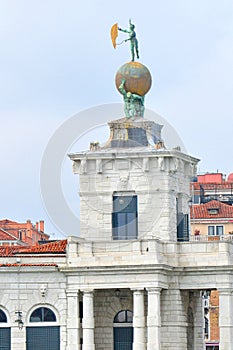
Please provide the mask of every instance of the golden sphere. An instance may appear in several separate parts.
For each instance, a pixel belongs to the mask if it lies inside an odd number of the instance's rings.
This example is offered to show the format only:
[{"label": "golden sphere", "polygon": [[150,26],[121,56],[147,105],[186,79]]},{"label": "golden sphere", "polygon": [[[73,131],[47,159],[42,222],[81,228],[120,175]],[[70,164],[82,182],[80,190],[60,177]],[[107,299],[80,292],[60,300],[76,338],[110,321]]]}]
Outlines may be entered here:
[{"label": "golden sphere", "polygon": [[127,92],[129,92],[137,94],[141,96],[144,96],[149,90],[151,86],[152,82],[152,80],[150,72],[147,67],[138,62],[129,62],[120,67],[116,74],[115,81],[116,86],[119,92],[119,87],[122,82],[122,78],[126,80],[124,87]]}]

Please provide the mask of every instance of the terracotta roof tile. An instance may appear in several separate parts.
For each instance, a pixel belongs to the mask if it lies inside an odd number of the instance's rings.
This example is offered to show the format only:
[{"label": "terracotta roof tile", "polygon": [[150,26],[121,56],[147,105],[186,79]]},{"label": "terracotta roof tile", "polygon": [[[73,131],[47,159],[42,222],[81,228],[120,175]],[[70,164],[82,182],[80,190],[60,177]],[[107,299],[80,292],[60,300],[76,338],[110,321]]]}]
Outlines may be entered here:
[{"label": "terracotta roof tile", "polygon": [[0,268],[3,267],[11,267],[26,266],[55,266],[57,267],[58,265],[54,263],[48,264],[31,264],[33,263],[29,264],[30,263],[26,264],[25,263],[23,264],[12,263],[12,264],[7,263],[5,264],[0,264]]},{"label": "terracotta roof tile", "polygon": [[224,181],[226,182],[218,183],[210,183],[192,182],[191,184],[191,188],[194,190],[200,190],[201,188],[201,187],[205,190],[214,190],[219,189],[217,190],[228,189],[233,189],[233,184],[232,182]]},{"label": "terracotta roof tile", "polygon": [[60,253],[64,254],[66,251],[67,240],[59,240],[57,241],[51,242],[39,245],[29,246],[24,247],[20,246],[0,246],[0,256],[13,256],[17,254],[50,254],[48,253],[56,254]]},{"label": "terracotta roof tile", "polygon": [[65,253],[66,251],[67,240],[58,240],[60,241],[51,242],[44,244],[29,247],[25,248],[27,249],[23,248],[22,253]]},{"label": "terracotta roof tile", "polygon": [[0,229],[0,240],[6,240],[10,241],[8,240],[12,241],[15,240],[16,242],[17,238],[13,236],[13,235],[9,233],[5,230],[1,228]]},{"label": "terracotta roof tile", "polygon": [[[191,219],[206,219],[227,218],[231,218],[233,221],[233,206],[214,200],[211,201],[204,204],[196,205],[192,205],[190,212]],[[218,209],[218,210],[215,214],[211,213],[211,209]]]}]

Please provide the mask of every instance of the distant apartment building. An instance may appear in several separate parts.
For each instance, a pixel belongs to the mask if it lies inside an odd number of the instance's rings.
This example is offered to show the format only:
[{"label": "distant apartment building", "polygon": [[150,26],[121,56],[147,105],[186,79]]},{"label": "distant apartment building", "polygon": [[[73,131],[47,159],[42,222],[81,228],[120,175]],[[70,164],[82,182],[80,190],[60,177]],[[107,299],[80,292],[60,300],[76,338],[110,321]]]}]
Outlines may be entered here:
[{"label": "distant apartment building", "polygon": [[27,246],[35,244],[39,241],[45,241],[49,239],[49,235],[44,232],[44,221],[41,220],[34,225],[29,219],[24,223],[19,223],[8,219],[0,220],[0,246],[11,245],[16,245]]},{"label": "distant apartment building", "polygon": [[[225,241],[233,240],[233,172],[226,177],[221,173],[207,173],[202,175],[198,175],[194,182],[191,183],[192,200],[192,204],[190,208],[191,240],[201,241],[205,240],[210,241],[220,240]],[[205,342],[206,350],[219,350],[219,292],[216,290],[210,290],[203,293],[204,326]]]},{"label": "distant apartment building", "polygon": [[[191,235],[196,237],[196,239],[204,239],[211,240],[228,239],[230,240],[233,236],[233,206],[216,200],[212,200],[203,204],[199,204],[191,206],[190,212],[191,226]],[[225,235],[232,235],[232,236],[225,237]]]},{"label": "distant apartment building", "polygon": [[227,177],[221,173],[205,173],[207,174],[197,175],[196,179],[191,184],[191,190],[194,204],[206,203],[212,200],[216,200],[224,203],[232,205],[233,203],[233,173],[230,173]]}]

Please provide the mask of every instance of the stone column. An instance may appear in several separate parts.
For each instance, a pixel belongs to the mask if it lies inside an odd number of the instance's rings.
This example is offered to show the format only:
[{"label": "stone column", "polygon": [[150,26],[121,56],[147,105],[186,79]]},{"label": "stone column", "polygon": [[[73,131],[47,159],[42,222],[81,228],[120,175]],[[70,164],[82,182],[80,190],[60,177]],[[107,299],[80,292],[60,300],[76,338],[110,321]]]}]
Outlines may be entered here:
[{"label": "stone column", "polygon": [[82,322],[83,336],[83,345],[82,350],[95,350],[94,337],[94,315],[93,290],[86,290],[84,291],[83,292],[83,318]]},{"label": "stone column", "polygon": [[144,289],[142,290],[133,290],[133,326],[134,330],[133,343],[133,350],[145,350],[145,323],[144,302]]},{"label": "stone column", "polygon": [[194,322],[194,349],[203,349],[205,348],[204,343],[204,327],[203,329],[204,323],[203,325],[204,319],[204,313],[203,302],[201,294],[202,293],[198,290],[199,291],[193,291],[193,302]]},{"label": "stone column", "polygon": [[160,307],[160,293],[161,289],[159,288],[147,288],[148,296],[148,302],[147,323],[147,350],[155,350],[153,349],[159,350],[161,349],[160,342],[160,330],[161,326]]},{"label": "stone column", "polygon": [[66,291],[67,297],[67,344],[66,349],[69,350],[80,350],[81,346],[80,345],[80,328],[79,307],[79,292],[77,291],[72,290],[68,290]]},{"label": "stone column", "polygon": [[219,316],[220,338],[220,350],[233,350],[233,302],[232,289],[220,289],[219,292]]},{"label": "stone column", "polygon": [[[189,292],[185,290],[182,291],[178,289],[170,289],[166,290],[164,289],[161,294],[161,349],[172,350],[176,349],[183,350],[188,350],[187,333],[188,329],[187,318],[187,308],[189,301]],[[198,348],[194,350],[199,350]]]}]

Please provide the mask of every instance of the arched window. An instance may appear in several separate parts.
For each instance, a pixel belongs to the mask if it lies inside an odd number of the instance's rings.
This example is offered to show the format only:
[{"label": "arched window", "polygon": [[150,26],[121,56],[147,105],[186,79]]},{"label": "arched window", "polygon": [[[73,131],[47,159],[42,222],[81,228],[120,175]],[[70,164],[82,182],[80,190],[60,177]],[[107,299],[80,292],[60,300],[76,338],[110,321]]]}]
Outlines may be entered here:
[{"label": "arched window", "polygon": [[128,350],[132,350],[133,338],[133,329],[132,325],[133,317],[133,312],[129,310],[122,310],[115,315],[114,320],[113,334],[114,342],[114,350],[122,350],[120,349]]},{"label": "arched window", "polygon": [[125,310],[118,312],[114,318],[114,323],[132,323],[133,317],[133,312],[128,310]]},{"label": "arched window", "polygon": [[[33,350],[37,349],[50,350],[60,350],[60,327],[57,323],[57,319],[55,314],[50,308],[46,307],[39,307],[32,312],[30,316],[29,320],[32,324],[29,324],[26,328],[26,350]],[[37,321],[38,325],[32,323],[36,323]]]},{"label": "arched window", "polygon": [[56,317],[54,313],[51,309],[44,307],[40,307],[33,311],[30,317],[30,322],[56,322]]},{"label": "arched window", "polygon": [[5,313],[0,309],[0,323],[7,323],[7,317]]},{"label": "arched window", "polygon": [[7,323],[8,323],[8,320],[6,315],[4,311],[0,309],[0,349],[9,350],[11,349],[11,329]]}]

